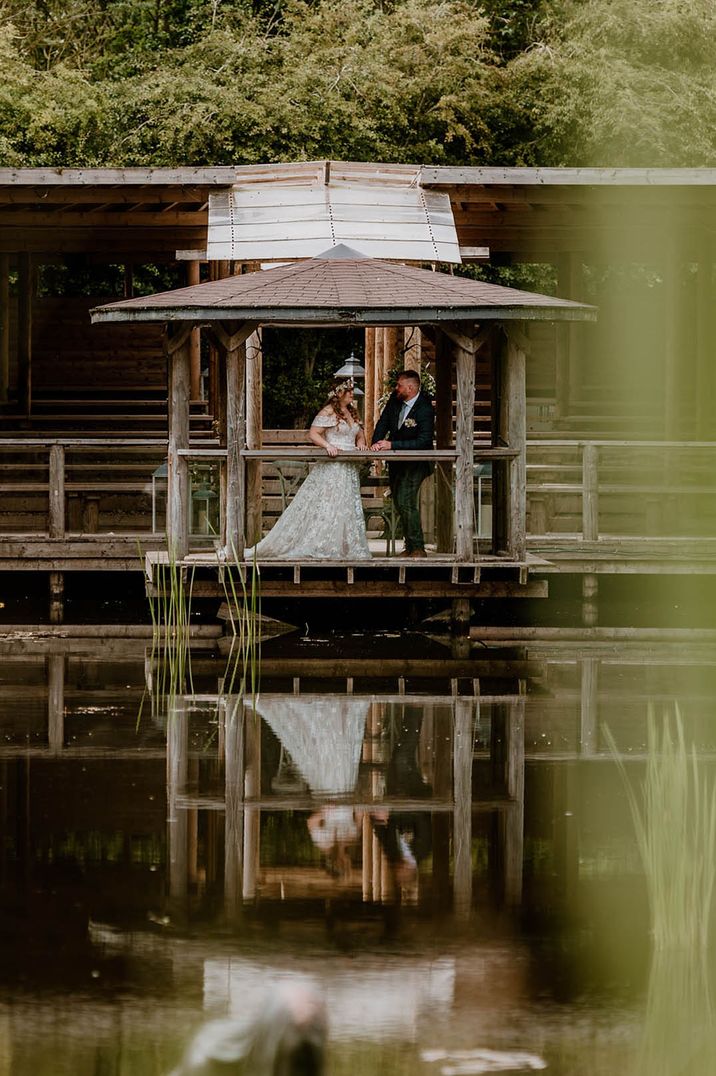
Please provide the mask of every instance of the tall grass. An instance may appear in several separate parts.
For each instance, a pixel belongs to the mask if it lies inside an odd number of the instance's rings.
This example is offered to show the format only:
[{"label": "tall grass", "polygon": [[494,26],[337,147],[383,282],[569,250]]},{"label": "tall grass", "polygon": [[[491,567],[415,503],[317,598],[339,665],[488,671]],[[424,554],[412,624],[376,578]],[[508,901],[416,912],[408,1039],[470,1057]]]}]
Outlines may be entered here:
[{"label": "tall grass", "polygon": [[174,696],[188,692],[193,693],[190,641],[191,610],[194,570],[185,568],[171,557],[167,563],[160,563],[156,565],[155,595],[150,593],[148,597],[153,629],[151,661],[156,670],[156,676],[153,681],[153,697]]},{"label": "tall grass", "polygon": [[220,565],[219,575],[229,611],[229,624],[233,635],[225,673],[223,694],[250,694],[254,699],[258,692],[260,661],[260,625],[261,621],[260,602],[260,573],[255,560],[250,567],[242,564],[232,543],[232,559]]},{"label": "tall grass", "polygon": [[[646,879],[655,949],[684,948],[705,952],[709,939],[716,868],[716,786],[705,774],[693,747],[690,751],[686,746],[682,716],[678,708],[658,721],[652,706],[648,715],[648,747],[646,771],[640,798],[627,778],[622,762],[618,762],[624,777]],[[616,757],[616,747],[611,733],[607,730],[609,745]]]},{"label": "tall grass", "polygon": [[653,706],[648,713],[647,760],[640,796],[629,781],[609,729],[606,737],[623,775],[645,873],[654,949],[642,1037],[634,1072],[642,1076],[712,1076],[716,1054],[716,1023],[714,1017],[709,947],[716,866],[716,788],[697,757],[695,748],[687,749],[682,717],[678,707],[657,717]]}]

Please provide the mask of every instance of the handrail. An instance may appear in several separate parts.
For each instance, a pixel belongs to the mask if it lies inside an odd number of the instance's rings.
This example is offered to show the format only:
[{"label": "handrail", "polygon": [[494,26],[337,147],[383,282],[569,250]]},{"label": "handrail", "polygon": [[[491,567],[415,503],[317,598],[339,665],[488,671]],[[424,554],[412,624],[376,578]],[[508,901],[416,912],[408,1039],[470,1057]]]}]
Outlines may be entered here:
[{"label": "handrail", "polygon": [[[632,495],[639,490],[633,485],[600,482],[599,470],[600,462],[611,469],[615,464],[604,460],[602,453],[609,449],[627,449],[636,452],[645,449],[659,449],[672,464],[679,451],[716,450],[716,441],[705,442],[689,441],[622,441],[598,439],[540,440],[527,441],[528,460],[530,454],[543,449],[574,449],[578,455],[576,461],[567,465],[570,471],[581,470],[581,479],[558,483],[537,481],[529,486],[534,509],[540,503],[538,497],[556,492],[581,494],[582,535],[570,534],[570,541],[598,542],[600,538],[599,513],[600,494],[625,492]],[[682,486],[677,489],[664,480],[660,485],[654,485],[652,492],[664,494],[683,492],[702,495],[707,489],[702,486]],[[553,534],[546,525],[544,502],[538,517],[542,525],[530,530],[531,537]],[[549,462],[531,462],[526,465],[530,471],[551,471]],[[628,464],[628,454],[623,462]]]},{"label": "handrail", "polygon": [[[363,461],[379,459],[389,461],[399,460],[420,461],[451,461],[457,459],[458,453],[451,449],[434,449],[421,451],[395,450],[382,451],[364,450],[339,450],[339,459]],[[334,459],[326,454],[326,450],[317,446],[298,446],[300,447],[248,449],[240,451],[241,458],[256,460],[309,460]]]},{"label": "handrail", "polygon": [[586,438],[582,439],[566,439],[539,438],[527,440],[527,450],[536,448],[581,447],[588,444],[607,448],[611,447],[618,448],[622,447],[633,448],[681,448],[716,449],[716,440],[708,441],[667,441],[645,440],[603,439]]}]

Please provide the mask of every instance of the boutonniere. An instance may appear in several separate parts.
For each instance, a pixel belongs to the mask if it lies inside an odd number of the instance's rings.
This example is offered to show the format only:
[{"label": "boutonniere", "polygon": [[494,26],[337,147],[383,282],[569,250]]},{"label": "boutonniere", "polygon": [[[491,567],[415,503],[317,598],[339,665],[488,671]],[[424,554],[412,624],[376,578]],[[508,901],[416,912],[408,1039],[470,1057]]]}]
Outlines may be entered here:
[{"label": "boutonniere", "polygon": [[403,426],[409,428],[414,428],[417,426],[417,422],[414,418],[408,417],[404,421]]}]

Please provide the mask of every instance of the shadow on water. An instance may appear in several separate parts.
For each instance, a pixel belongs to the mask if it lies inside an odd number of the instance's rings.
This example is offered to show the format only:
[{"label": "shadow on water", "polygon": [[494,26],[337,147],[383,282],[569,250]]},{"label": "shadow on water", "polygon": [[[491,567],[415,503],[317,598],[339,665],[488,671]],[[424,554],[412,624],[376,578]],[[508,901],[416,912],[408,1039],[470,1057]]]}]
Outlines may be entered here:
[{"label": "shadow on water", "polygon": [[330,1074],[462,1074],[492,1071],[578,1073],[702,1072],[712,1043],[711,985],[703,935],[697,951],[669,947],[651,961],[650,884],[633,818],[655,752],[648,707],[681,705],[685,741],[696,746],[703,787],[711,788],[716,739],[711,720],[716,682],[712,645],[531,642],[522,646],[488,645],[455,662],[438,642],[376,634],[371,645],[348,632],[334,657],[318,632],[263,644],[260,683],[245,640],[222,657],[208,641],[168,669],[163,651],[136,639],[6,639],[0,673],[0,810],[3,838],[0,854],[0,1073],[167,1076],[195,1031],[212,1019],[251,1023],[277,985],[310,982],[328,1000]]}]

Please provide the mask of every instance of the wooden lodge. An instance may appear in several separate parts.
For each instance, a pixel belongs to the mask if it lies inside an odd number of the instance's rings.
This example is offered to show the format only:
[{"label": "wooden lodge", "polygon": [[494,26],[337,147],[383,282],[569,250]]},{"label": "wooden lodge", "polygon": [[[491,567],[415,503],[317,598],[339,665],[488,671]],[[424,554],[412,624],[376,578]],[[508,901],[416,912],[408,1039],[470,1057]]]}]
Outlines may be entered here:
[{"label": "wooden lodge", "polygon": [[[150,570],[170,550],[202,567],[207,594],[217,561],[270,525],[313,455],[302,431],[264,429],[261,402],[261,325],[342,326],[363,331],[367,427],[371,426],[391,368],[427,366],[436,380],[436,481],[423,502],[431,553],[427,564],[400,564],[385,516],[380,475],[371,475],[364,491],[376,555],[371,566],[273,565],[261,574],[266,596],[286,594],[463,598],[543,593],[550,572],[579,572],[592,581],[602,572],[714,572],[713,466],[716,391],[712,220],[716,199],[716,170],[658,170],[439,168],[321,162],[236,168],[92,170],[0,169],[0,570],[45,571],[57,596],[65,571]],[[302,276],[314,289],[314,307],[271,294],[271,281],[294,282]],[[352,277],[333,302],[321,294],[320,270]],[[484,281],[453,275],[459,263],[480,265]],[[343,243],[363,257],[318,258]],[[420,279],[424,290],[408,302],[396,290]],[[365,274],[377,274],[372,293]]]}]

